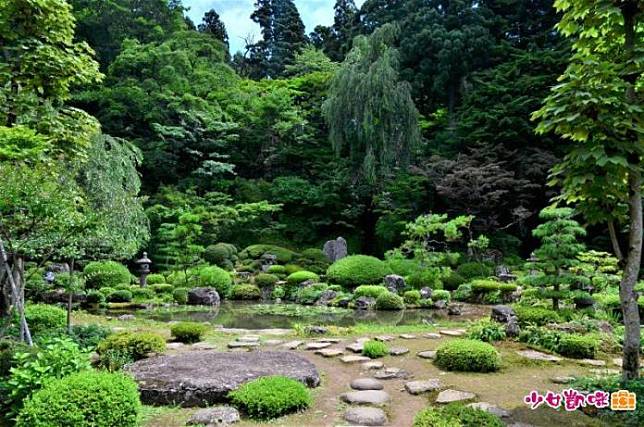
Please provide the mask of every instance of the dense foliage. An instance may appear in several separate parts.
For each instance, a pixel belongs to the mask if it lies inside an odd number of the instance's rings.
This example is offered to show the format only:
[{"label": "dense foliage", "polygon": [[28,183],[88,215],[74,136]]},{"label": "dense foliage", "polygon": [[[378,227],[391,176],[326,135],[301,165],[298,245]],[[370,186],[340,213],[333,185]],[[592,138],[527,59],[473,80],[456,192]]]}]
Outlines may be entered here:
[{"label": "dense foliage", "polygon": [[310,393],[306,386],[295,380],[286,377],[278,376],[271,376],[257,379],[249,382],[243,385],[238,389],[229,394],[233,404],[237,406],[250,416],[254,418],[263,419],[272,419],[293,412],[304,409],[310,406],[312,402],[312,398]]},{"label": "dense foliage", "polygon": [[498,370],[500,366],[500,356],[496,349],[491,345],[480,341],[463,339],[458,339],[446,343],[440,346],[437,350],[435,362],[439,366],[444,369],[458,371],[488,372]]}]

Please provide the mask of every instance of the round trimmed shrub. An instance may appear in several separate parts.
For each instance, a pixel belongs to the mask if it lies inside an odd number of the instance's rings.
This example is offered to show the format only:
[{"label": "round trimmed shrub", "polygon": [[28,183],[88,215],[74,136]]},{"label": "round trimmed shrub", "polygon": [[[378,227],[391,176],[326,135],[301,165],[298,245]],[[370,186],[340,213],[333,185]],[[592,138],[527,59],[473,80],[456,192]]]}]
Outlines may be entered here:
[{"label": "round trimmed shrub", "polygon": [[207,262],[232,271],[235,261],[239,258],[237,256],[238,250],[233,244],[225,243],[218,243],[216,244],[207,246],[204,253],[204,258]]},{"label": "round trimmed shrub", "polygon": [[280,286],[276,286],[273,290],[271,294],[271,298],[276,299],[281,299],[285,297],[285,290],[284,288]]},{"label": "round trimmed shrub", "polygon": [[436,290],[432,292],[432,300],[436,301],[441,300],[443,300],[447,302],[450,302],[451,298],[449,291],[445,290]]},{"label": "round trimmed shrub", "polygon": [[354,298],[365,297],[369,297],[377,299],[381,294],[389,292],[389,291],[385,286],[377,285],[362,285],[355,288],[354,293]]},{"label": "round trimmed shrub", "polygon": [[266,287],[273,287],[276,283],[278,281],[278,277],[273,274],[267,273],[260,273],[255,276],[254,281],[255,285],[261,288]]},{"label": "round trimmed shrub", "polygon": [[82,349],[88,349],[95,350],[99,342],[104,339],[112,333],[111,328],[97,324],[86,324],[82,325],[73,325],[71,337],[76,344]]},{"label": "round trimmed shrub", "polygon": [[96,289],[104,287],[114,287],[122,283],[130,283],[131,275],[126,266],[114,261],[98,261],[96,262],[91,262],[84,268],[83,272],[86,282],[85,286],[89,289]]},{"label": "round trimmed shrub", "polygon": [[198,279],[200,283],[200,286],[207,287],[214,287],[221,296],[227,295],[232,285],[232,279],[230,273],[216,266],[207,266],[199,269],[197,273]]},{"label": "round trimmed shrub", "polygon": [[385,262],[375,257],[363,255],[352,255],[341,259],[332,264],[327,270],[327,280],[332,283],[339,284],[347,287],[354,288],[360,285],[370,284],[382,282],[385,276],[392,272]]},{"label": "round trimmed shrub", "polygon": [[384,343],[379,341],[373,340],[368,340],[363,346],[362,354],[373,359],[383,357],[389,354],[389,350],[388,346]]},{"label": "round trimmed shrub", "polygon": [[267,273],[277,275],[285,275],[286,273],[286,267],[281,265],[272,265],[267,269]]},{"label": "round trimmed shrub", "polygon": [[414,419],[413,427],[462,427],[462,425],[458,419],[458,418],[452,415],[444,415],[440,408],[436,408],[428,407],[417,413]]},{"label": "round trimmed shrub", "polygon": [[413,305],[418,305],[421,299],[421,296],[420,291],[416,290],[411,290],[403,293],[403,299],[406,304]]},{"label": "round trimmed shrub", "polygon": [[454,299],[458,301],[467,301],[471,299],[473,295],[472,288],[470,284],[463,284],[458,287],[458,288],[454,293]]},{"label": "round trimmed shrub", "polygon": [[162,284],[167,283],[164,275],[156,273],[152,273],[154,274],[149,274],[146,279],[146,284],[151,285]]},{"label": "round trimmed shrub", "polygon": [[562,334],[559,341],[557,350],[559,354],[568,357],[582,359],[586,358],[590,359],[594,359],[594,358],[599,346],[599,340],[594,336],[590,335],[566,334]]},{"label": "round trimmed shrub", "polygon": [[188,289],[186,288],[175,288],[173,292],[173,298],[176,303],[185,305],[186,303],[187,305],[188,297]]},{"label": "round trimmed shrub", "polygon": [[417,271],[411,274],[406,277],[406,281],[408,286],[415,289],[420,289],[424,287],[429,287],[433,289],[442,289],[442,283],[440,279],[441,275],[441,270],[438,268],[425,268],[427,269]]},{"label": "round trimmed shrub", "polygon": [[138,360],[144,358],[149,353],[161,353],[165,351],[166,345],[164,338],[162,336],[148,332],[132,332],[124,331],[109,336],[100,342],[97,347],[98,354],[102,354],[109,351],[113,351],[130,356],[134,360]]},{"label": "round trimmed shrub", "polygon": [[460,285],[465,284],[467,280],[462,276],[456,272],[452,272],[446,277],[442,278],[443,288],[450,291],[457,290]]},{"label": "round trimmed shrub", "polygon": [[230,293],[230,298],[234,300],[257,300],[261,298],[261,290],[256,286],[248,284],[241,284],[233,286],[233,287]]},{"label": "round trimmed shrub", "polygon": [[446,370],[455,371],[490,372],[498,370],[500,365],[500,355],[492,345],[481,341],[468,339],[457,339],[448,342],[440,346],[437,350],[435,361],[438,366]]},{"label": "round trimmed shrub", "polygon": [[286,280],[289,286],[294,286],[298,285],[303,282],[308,280],[312,280],[315,282],[319,281],[320,277],[315,273],[308,271],[302,270],[304,271],[298,271],[293,273],[288,276]]},{"label": "round trimmed shrub", "polygon": [[467,280],[478,278],[484,278],[489,276],[493,274],[493,268],[485,264],[477,262],[467,262],[467,263],[460,264],[456,270],[457,273]]},{"label": "round trimmed shrub", "polygon": [[290,250],[279,246],[266,244],[257,244],[246,247],[243,251],[238,254],[241,259],[258,259],[265,254],[271,254],[276,256],[276,259],[279,264],[285,264],[291,261],[297,254]]},{"label": "round trimmed shrub", "polygon": [[193,322],[179,322],[171,326],[171,334],[175,339],[177,341],[184,343],[192,343],[199,342],[208,329],[207,326],[201,323]]},{"label": "round trimmed shrub", "polygon": [[153,285],[150,285],[148,288],[157,294],[169,294],[173,292],[174,286],[170,284],[157,284]]},{"label": "round trimmed shrub", "polygon": [[87,292],[85,302],[88,304],[101,304],[105,303],[106,299],[105,295],[100,292],[96,290],[91,290]]},{"label": "round trimmed shrub", "polygon": [[132,300],[133,296],[132,292],[128,290],[115,290],[107,296],[107,300],[110,302],[120,303],[125,302],[129,302]]},{"label": "round trimmed shrub", "polygon": [[[146,288],[133,288],[131,292],[132,294],[133,299],[138,300],[150,300],[154,298],[155,298],[156,294],[155,293],[152,289]],[[157,286],[159,285],[154,285]]]},{"label": "round trimmed shrub", "polygon": [[296,292],[295,299],[297,303],[302,304],[308,305],[313,304],[318,300],[322,293],[328,289],[328,285],[324,283],[313,284],[313,285],[301,288]]},{"label": "round trimmed shrub", "polygon": [[66,311],[59,307],[53,305],[41,304],[27,304],[25,307],[25,317],[32,333],[37,334],[47,330],[65,327],[66,323]]},{"label": "round trimmed shrub", "polygon": [[452,403],[454,404],[449,404],[442,409],[442,415],[448,419],[455,418],[459,420],[461,426],[466,427],[504,427],[505,425],[498,416],[481,409],[473,408],[465,406],[459,403]]},{"label": "round trimmed shrub", "polygon": [[391,292],[387,292],[380,295],[376,300],[375,308],[378,310],[404,310],[405,306],[403,298]]},{"label": "round trimmed shrub", "polygon": [[40,390],[27,399],[17,419],[16,427],[41,427],[64,426],[87,427],[137,427],[141,405],[136,383],[133,379],[123,374],[94,371],[87,371],[68,376],[48,383]]},{"label": "round trimmed shrub", "polygon": [[326,270],[330,264],[329,260],[321,249],[315,248],[310,248],[301,252],[301,254],[297,257],[296,261],[298,265],[302,266],[306,270],[311,271],[317,274],[323,274]]},{"label": "round trimmed shrub", "polygon": [[112,287],[103,287],[98,290],[98,291],[106,297],[117,289],[114,288]]},{"label": "round trimmed shrub", "polygon": [[232,403],[246,413],[249,417],[264,420],[276,418],[290,413],[308,408],[312,402],[310,391],[301,382],[282,376],[270,376],[253,380],[243,385],[238,389],[229,393]]},{"label": "round trimmed shrub", "polygon": [[516,314],[520,324],[524,325],[528,324],[532,324],[540,326],[550,323],[555,323],[561,321],[559,314],[555,311],[547,308],[516,305],[513,308]]},{"label": "round trimmed shrub", "polygon": [[303,269],[301,266],[293,264],[288,264],[284,266],[285,270],[284,270],[286,275],[288,276],[289,275],[299,271],[304,271],[304,267]]}]

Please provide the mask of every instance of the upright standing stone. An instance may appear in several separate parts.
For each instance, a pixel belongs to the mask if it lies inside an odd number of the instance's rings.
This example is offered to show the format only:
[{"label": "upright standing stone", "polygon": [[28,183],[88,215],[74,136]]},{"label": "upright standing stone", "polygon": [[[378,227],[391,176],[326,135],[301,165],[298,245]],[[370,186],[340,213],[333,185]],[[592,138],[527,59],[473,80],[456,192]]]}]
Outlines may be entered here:
[{"label": "upright standing stone", "polygon": [[323,247],[323,251],[329,261],[334,262],[347,256],[348,253],[347,248],[347,243],[345,239],[341,237],[336,238],[338,239],[327,241]]}]

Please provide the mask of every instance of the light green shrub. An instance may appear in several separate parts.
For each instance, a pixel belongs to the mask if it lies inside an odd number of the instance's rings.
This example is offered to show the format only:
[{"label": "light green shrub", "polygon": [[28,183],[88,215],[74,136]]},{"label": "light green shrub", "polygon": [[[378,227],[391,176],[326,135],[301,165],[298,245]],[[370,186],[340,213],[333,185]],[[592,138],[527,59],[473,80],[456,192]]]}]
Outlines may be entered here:
[{"label": "light green shrub", "polygon": [[409,305],[417,305],[420,303],[421,297],[420,291],[416,290],[411,290],[403,293],[403,298],[405,303]]},{"label": "light green shrub", "polygon": [[364,343],[362,353],[363,355],[373,359],[383,357],[389,354],[389,350],[388,346],[384,343],[379,341],[374,340],[370,340]]},{"label": "light green shrub", "polygon": [[154,284],[156,285],[151,285],[147,287],[157,294],[169,294],[173,292],[174,286],[170,284]]},{"label": "light green shrub", "polygon": [[124,331],[109,336],[99,343],[97,347],[98,354],[102,354],[110,350],[131,356],[133,360],[138,360],[144,358],[149,353],[161,353],[165,351],[166,345],[164,338],[162,336],[148,332],[132,332]]},{"label": "light green shrub", "polygon": [[173,292],[173,298],[176,303],[184,305],[187,304],[188,298],[188,289],[186,288],[175,288]]},{"label": "light green shrub", "polygon": [[469,284],[463,284],[458,287],[458,288],[454,293],[454,299],[458,301],[468,301],[472,298],[473,294],[471,285]]},{"label": "light green shrub", "polygon": [[403,310],[405,307],[405,305],[402,297],[391,292],[387,292],[380,295],[376,300],[375,308],[378,310]]},{"label": "light green shrub", "polygon": [[330,283],[339,284],[346,287],[353,288],[358,286],[382,282],[385,276],[391,273],[389,267],[382,261],[375,257],[363,255],[353,255],[341,259],[332,264],[327,271],[327,279]]},{"label": "light green shrub", "polygon": [[516,314],[520,324],[524,325],[527,324],[532,324],[540,326],[550,323],[555,323],[561,321],[559,314],[555,311],[550,309],[539,307],[535,307],[516,305],[513,308]]},{"label": "light green shrub", "polygon": [[271,254],[276,256],[278,264],[286,264],[296,257],[296,253],[288,249],[279,246],[266,244],[255,244],[247,247],[239,253],[239,258],[244,259],[258,259],[265,254]]},{"label": "light green shrub", "polygon": [[203,267],[197,270],[198,279],[201,287],[211,287],[216,289],[220,296],[224,296],[228,294],[233,282],[230,273],[216,266],[209,266],[207,267]]},{"label": "light green shrub", "polygon": [[448,302],[450,302],[451,298],[449,291],[443,290],[436,290],[432,292],[432,300],[436,301],[441,300]]},{"label": "light green shrub", "polygon": [[304,304],[312,304],[316,302],[319,298],[322,293],[328,289],[328,285],[324,283],[315,284],[301,288],[297,291],[295,299],[297,303]]},{"label": "light green shrub", "polygon": [[201,323],[193,322],[179,322],[171,326],[171,334],[175,339],[177,341],[184,343],[192,343],[199,342],[208,329],[207,326]]},{"label": "light green shrub", "polygon": [[497,322],[487,319],[483,319],[471,325],[467,329],[467,334],[468,338],[487,342],[491,342],[503,340],[506,338],[506,334],[504,326]]},{"label": "light green shrub", "polygon": [[286,267],[282,265],[272,265],[267,269],[267,273],[275,275],[285,275],[286,273]]},{"label": "light green shrub", "polygon": [[355,298],[363,297],[367,297],[376,298],[382,294],[390,291],[384,286],[378,285],[362,285],[355,288],[353,293]]},{"label": "light green shrub", "polygon": [[91,289],[96,289],[104,287],[114,287],[119,284],[125,283],[129,284],[132,276],[126,266],[114,261],[97,261],[95,262],[91,262],[84,268],[83,273],[86,282],[85,283],[86,288]]},{"label": "light green shrub", "polygon": [[253,418],[265,420],[276,418],[290,413],[308,408],[312,402],[312,397],[306,386],[295,380],[281,376],[270,376],[253,380],[243,385],[238,389],[229,393],[232,403]]},{"label": "light green shrub", "polygon": [[441,409],[439,408],[428,407],[417,413],[414,419],[413,427],[463,427],[457,417],[453,416],[448,416],[442,413]]},{"label": "light green shrub", "polygon": [[318,282],[320,278],[317,274],[309,271],[298,271],[289,275],[286,280],[289,286],[296,286],[305,281],[312,280],[315,282]]},{"label": "light green shrub", "polygon": [[273,287],[276,283],[278,281],[278,277],[273,274],[267,273],[260,273],[255,276],[254,281],[255,285],[261,288],[268,287]]},{"label": "light green shrub", "polygon": [[128,302],[132,301],[133,295],[131,291],[127,290],[115,290],[107,296],[107,300],[110,302],[122,303],[123,302]]},{"label": "light green shrub", "polygon": [[240,284],[232,287],[230,294],[230,298],[234,300],[257,300],[261,298],[261,290],[256,286],[249,284]]},{"label": "light green shrub", "polygon": [[582,359],[586,358],[590,359],[594,359],[599,346],[599,339],[595,336],[589,335],[567,334],[562,334],[558,344],[558,353],[564,356],[574,358]]},{"label": "light green shrub", "polygon": [[32,333],[37,335],[45,331],[64,327],[66,324],[66,311],[63,309],[53,305],[41,304],[27,304],[25,307],[25,317]]},{"label": "light green shrub", "polygon": [[441,368],[452,371],[490,372],[498,370],[500,366],[500,355],[492,345],[481,341],[466,339],[456,339],[441,345],[437,350],[435,362]]},{"label": "light green shrub", "polygon": [[149,285],[154,285],[167,283],[166,280],[165,276],[161,274],[153,273],[154,274],[149,274],[146,279],[146,283]]}]

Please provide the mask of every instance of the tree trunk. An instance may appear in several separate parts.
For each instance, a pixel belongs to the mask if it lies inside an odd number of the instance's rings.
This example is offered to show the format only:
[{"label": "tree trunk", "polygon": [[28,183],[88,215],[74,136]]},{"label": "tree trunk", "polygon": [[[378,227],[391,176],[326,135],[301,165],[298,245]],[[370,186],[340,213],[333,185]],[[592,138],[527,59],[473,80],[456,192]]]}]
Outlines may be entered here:
[{"label": "tree trunk", "polygon": [[624,258],[621,250],[617,233],[614,222],[613,220],[609,220],[607,226],[608,224],[608,229],[611,242],[614,254],[621,264]]},{"label": "tree trunk", "polygon": [[[629,194],[629,215],[630,224],[628,250],[624,266],[622,279],[620,285],[620,297],[625,329],[623,352],[622,374],[624,381],[639,378],[640,325],[640,319],[637,300],[638,296],[634,289],[639,276],[642,254],[642,230],[643,226],[642,209],[642,197],[641,188],[642,184],[641,169],[642,158],[635,152],[628,158],[629,166],[628,182]],[[638,1],[627,1],[622,4],[621,9],[624,20],[624,35],[625,61],[634,59],[635,35],[635,18],[639,11]],[[634,86],[637,75],[631,74],[623,77],[627,84],[625,96],[628,102],[634,105],[638,104]],[[638,144],[638,136],[633,134],[633,144]]]},{"label": "tree trunk", "polygon": [[73,284],[73,279],[74,261],[73,258],[70,264],[69,275],[70,282],[68,290],[67,311],[67,329],[70,336],[72,332],[72,319],[71,312],[72,314],[73,294],[73,288],[71,287]]},{"label": "tree trunk", "polygon": [[[24,294],[14,279],[14,273],[9,266],[7,256],[2,238],[0,238],[0,268],[4,269],[11,289],[12,306],[18,311],[21,333],[21,339],[24,338],[29,346],[33,345],[29,328],[24,313]],[[20,270],[16,265],[22,262],[19,258],[20,262],[16,262],[14,268],[18,273],[18,277],[20,277]],[[11,316],[12,307],[10,305],[8,315]]]}]

